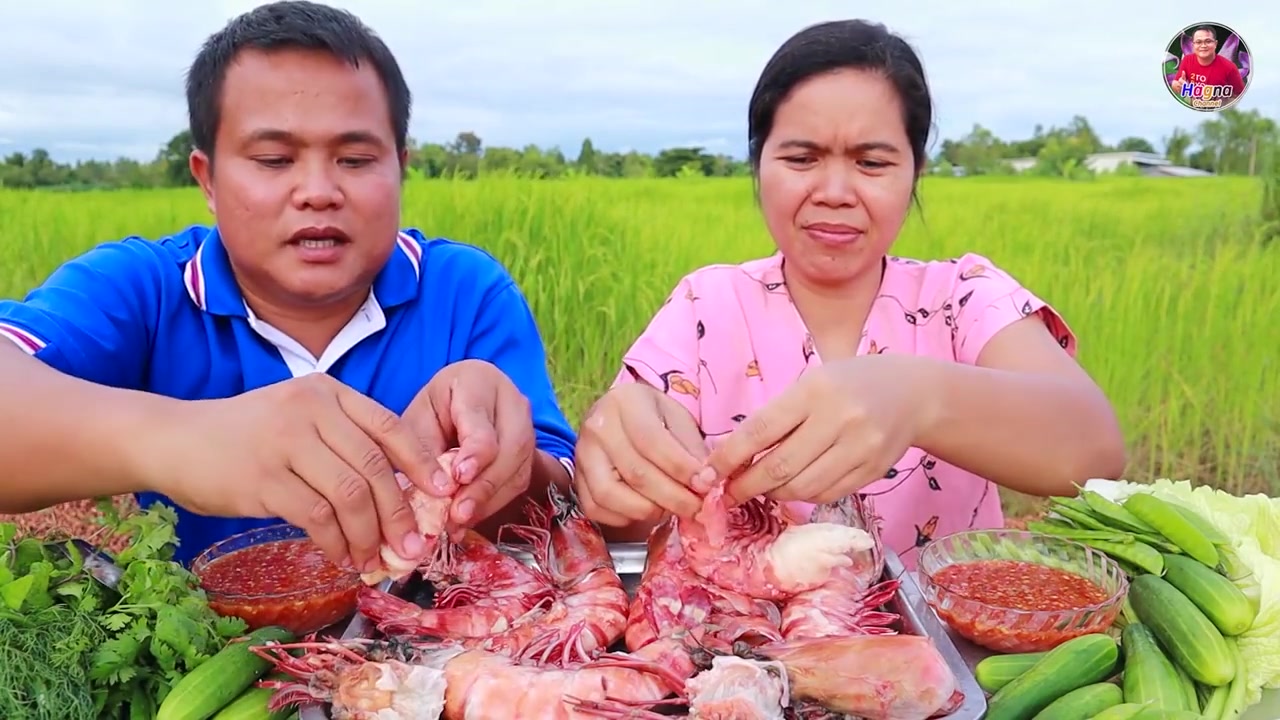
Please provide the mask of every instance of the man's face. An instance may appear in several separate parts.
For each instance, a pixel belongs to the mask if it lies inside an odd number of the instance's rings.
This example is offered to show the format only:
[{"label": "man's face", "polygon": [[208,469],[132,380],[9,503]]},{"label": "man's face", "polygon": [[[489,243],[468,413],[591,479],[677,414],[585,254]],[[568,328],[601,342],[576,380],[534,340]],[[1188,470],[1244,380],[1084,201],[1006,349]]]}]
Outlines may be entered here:
[{"label": "man's face", "polygon": [[325,309],[364,300],[369,286],[392,252],[400,220],[401,158],[397,153],[386,93],[370,62],[357,68],[327,53],[304,50],[242,51],[228,69],[221,98],[221,113],[212,165],[201,152],[192,153],[191,168],[203,188],[241,286],[251,305],[263,304],[280,311]]},{"label": "man's face", "polygon": [[1193,50],[1196,56],[1202,60],[1207,61],[1212,60],[1216,52],[1216,40],[1212,32],[1202,30],[1197,30],[1193,36]]}]

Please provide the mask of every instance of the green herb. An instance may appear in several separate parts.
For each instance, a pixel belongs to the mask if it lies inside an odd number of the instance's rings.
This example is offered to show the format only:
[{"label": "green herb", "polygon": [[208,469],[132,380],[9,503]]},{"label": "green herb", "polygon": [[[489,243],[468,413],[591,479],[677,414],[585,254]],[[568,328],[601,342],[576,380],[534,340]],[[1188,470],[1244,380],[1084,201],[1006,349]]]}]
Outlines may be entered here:
[{"label": "green herb", "polygon": [[170,507],[157,503],[146,510],[118,521],[118,531],[132,535],[131,543],[116,559],[124,571],[117,587],[119,601],[105,609],[100,622],[110,637],[92,653],[90,676],[97,692],[106,692],[99,718],[123,720],[128,717],[130,701],[135,697],[145,698],[156,707],[177,681],[221,649],[229,639],[241,636],[248,630],[242,619],[221,617],[211,610],[194,574],[171,559],[176,548],[176,514]]},{"label": "green herb", "polygon": [[176,682],[248,629],[242,620],[217,616],[210,608],[194,574],[171,559],[176,548],[176,513],[167,505],[158,504],[124,518],[107,515],[108,528],[131,538],[115,561],[124,570],[114,591],[91,578],[74,543],[65,543],[65,552],[53,552],[47,541],[30,537],[16,541],[14,525],[0,524],[0,678],[0,718],[31,718],[35,720],[126,720],[130,713],[157,707]]}]

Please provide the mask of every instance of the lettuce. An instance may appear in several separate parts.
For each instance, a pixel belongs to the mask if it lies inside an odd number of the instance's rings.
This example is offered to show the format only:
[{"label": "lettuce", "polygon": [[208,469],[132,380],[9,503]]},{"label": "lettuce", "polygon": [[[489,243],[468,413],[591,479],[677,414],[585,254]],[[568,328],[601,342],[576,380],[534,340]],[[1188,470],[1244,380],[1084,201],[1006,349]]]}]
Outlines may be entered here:
[{"label": "lettuce", "polygon": [[1261,701],[1263,689],[1280,689],[1280,501],[1258,494],[1240,497],[1205,486],[1193,488],[1189,482],[1161,479],[1149,484],[1120,481],[1101,483],[1092,480],[1086,486],[1119,502],[1136,493],[1148,493],[1191,509],[1213,524],[1231,539],[1230,552],[1223,553],[1228,577],[1255,603],[1259,612],[1252,627],[1236,639],[1248,670],[1247,704],[1252,705]]}]

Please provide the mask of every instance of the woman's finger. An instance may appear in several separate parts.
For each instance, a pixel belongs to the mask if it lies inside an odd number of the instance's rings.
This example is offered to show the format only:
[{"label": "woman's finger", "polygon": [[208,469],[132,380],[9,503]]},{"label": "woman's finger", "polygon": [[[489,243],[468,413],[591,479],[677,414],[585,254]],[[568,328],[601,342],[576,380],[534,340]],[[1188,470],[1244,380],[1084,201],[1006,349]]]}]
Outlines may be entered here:
[{"label": "woman's finger", "polygon": [[[826,489],[817,495],[816,503],[821,504],[835,501],[860,491],[874,482],[883,478],[888,470],[901,458],[901,454],[891,458],[882,457],[877,460],[864,461],[859,463]],[[859,457],[871,457],[870,447],[859,453]]]},{"label": "woman's finger", "polygon": [[[624,483],[637,493],[664,510],[683,517],[691,516],[701,508],[702,501],[686,484],[673,478],[648,460],[630,441],[629,436],[620,435],[602,439],[605,451]],[[661,430],[672,443],[676,442],[666,430]],[[692,483],[692,475],[685,480]]]},{"label": "woman's finger", "polygon": [[809,417],[807,394],[794,386],[746,418],[742,423],[711,451],[707,459],[707,464],[714,469],[718,478],[727,478],[741,467],[749,463],[758,455],[768,450],[785,439]]},{"label": "woman's finger", "polygon": [[800,425],[765,455],[728,484],[728,495],[738,504],[760,495],[767,494],[790,483],[832,446],[837,436],[834,429],[816,419],[812,419]]},{"label": "woman's finger", "polygon": [[832,492],[842,492],[847,482],[865,463],[866,454],[855,444],[833,435],[831,444],[797,473],[793,479],[768,494],[772,499],[784,502],[797,501],[821,504],[816,498],[829,496]]},{"label": "woman's finger", "polygon": [[613,527],[625,527],[633,522],[630,518],[602,506],[593,496],[590,487],[590,483],[576,474],[573,486],[579,502],[587,518],[601,524]]},{"label": "woman's finger", "polygon": [[653,516],[656,507],[654,503],[627,485],[620,476],[609,453],[601,446],[590,442],[580,443],[575,459],[575,475],[581,478],[581,486],[587,489],[586,493],[597,506],[606,511],[628,518],[618,526],[641,521]]},{"label": "woman's finger", "polygon": [[[676,433],[688,436],[688,425],[693,425],[695,436],[700,437],[692,418],[681,408],[688,421],[674,426],[664,417],[657,402],[647,402],[620,409],[620,423],[628,444],[635,450],[646,466],[651,466],[663,475],[687,486],[691,485],[694,477],[702,467],[702,458],[694,455],[681,441]],[[660,402],[663,398],[655,398]]]}]

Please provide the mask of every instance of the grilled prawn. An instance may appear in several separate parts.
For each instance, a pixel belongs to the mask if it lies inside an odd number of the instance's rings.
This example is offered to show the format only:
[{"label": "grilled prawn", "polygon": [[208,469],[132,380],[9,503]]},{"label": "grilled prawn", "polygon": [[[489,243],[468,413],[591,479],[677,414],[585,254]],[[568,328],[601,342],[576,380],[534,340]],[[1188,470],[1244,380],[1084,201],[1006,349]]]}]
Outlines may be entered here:
[{"label": "grilled prawn", "polygon": [[415,486],[402,473],[396,473],[396,478],[413,511],[417,527],[425,541],[425,549],[419,557],[403,558],[388,544],[383,544],[380,550],[381,567],[376,571],[361,573],[361,579],[367,585],[376,585],[387,579],[398,580],[405,578],[437,552],[440,545],[437,539],[443,534],[453,496],[460,489],[453,470],[459,449],[452,449],[439,456],[436,460],[444,470],[449,483],[447,488],[441,488],[439,495],[430,494]]},{"label": "grilled prawn", "polygon": [[654,706],[664,697],[681,692],[685,679],[672,675],[663,664],[659,645],[637,656],[604,656],[591,662],[563,669],[541,666],[496,653],[452,645],[420,645],[366,641],[271,643],[251,649],[294,680],[262,680],[257,685],[275,690],[267,706],[273,712],[290,706],[330,702],[334,720],[507,720],[511,718],[537,718],[541,720],[578,720],[591,717],[623,717],[612,714],[624,708]]},{"label": "grilled prawn", "polygon": [[[358,596],[358,609],[386,634],[463,640],[465,644],[514,657],[528,657],[563,667],[594,658],[622,636],[627,618],[628,597],[598,528],[582,514],[573,496],[551,487],[548,491],[551,511],[529,510],[535,524],[502,528],[528,542],[534,570],[525,575],[513,568],[523,564],[473,532],[463,539],[474,546],[466,551],[451,543],[444,556],[458,559],[451,571],[453,575],[472,578],[464,590],[445,590],[450,608],[425,608],[383,592],[367,589]],[[517,578],[512,584],[488,580],[492,577]],[[472,559],[478,566],[462,566]]]},{"label": "grilled prawn", "polygon": [[794,523],[779,504],[760,495],[734,508],[728,508],[725,484],[720,484],[705,495],[702,509],[691,519],[679,522],[679,532],[687,564],[699,576],[721,587],[759,599],[779,601],[822,585],[835,568],[854,566],[856,554],[877,552],[877,542],[866,529],[839,522]]}]

